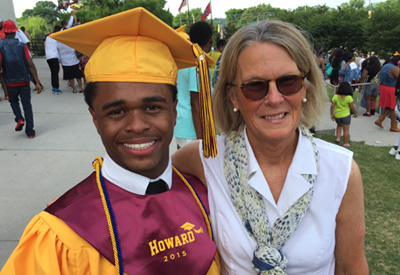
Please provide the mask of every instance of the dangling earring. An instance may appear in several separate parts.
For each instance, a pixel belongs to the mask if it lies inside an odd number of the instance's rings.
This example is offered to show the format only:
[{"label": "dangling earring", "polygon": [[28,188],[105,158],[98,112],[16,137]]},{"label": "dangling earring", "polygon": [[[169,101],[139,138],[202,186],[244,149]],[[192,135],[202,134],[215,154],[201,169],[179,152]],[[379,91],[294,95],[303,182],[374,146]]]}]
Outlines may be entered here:
[{"label": "dangling earring", "polygon": [[233,113],[234,111],[235,113],[239,110],[238,109],[234,107],[233,109]]},{"label": "dangling earring", "polygon": [[307,102],[307,98],[303,98],[302,102],[305,103]]}]

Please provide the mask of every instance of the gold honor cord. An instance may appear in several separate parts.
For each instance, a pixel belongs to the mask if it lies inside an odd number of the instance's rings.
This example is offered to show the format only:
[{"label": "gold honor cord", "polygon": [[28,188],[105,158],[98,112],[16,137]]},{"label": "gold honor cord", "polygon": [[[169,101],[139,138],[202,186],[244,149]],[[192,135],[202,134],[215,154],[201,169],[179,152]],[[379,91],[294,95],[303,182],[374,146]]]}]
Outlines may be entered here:
[{"label": "gold honor cord", "polygon": [[115,264],[116,274],[121,275],[123,274],[123,269],[122,256],[119,239],[114,216],[106,189],[103,180],[101,173],[101,168],[103,164],[103,159],[97,156],[93,162],[93,166],[96,171],[96,179],[102,202],[106,217],[110,235],[112,244]]},{"label": "gold honor cord", "polygon": [[[115,264],[116,274],[121,275],[123,274],[123,270],[122,255],[120,245],[114,214],[111,205],[107,191],[104,184],[103,178],[101,174],[101,168],[103,164],[103,159],[97,156],[93,162],[93,166],[96,171],[96,178],[97,186],[99,190],[108,226],[112,244]],[[173,166],[172,167],[173,171],[179,176],[191,193],[199,207],[201,211],[207,227],[207,231],[210,238],[213,239],[211,227],[210,219],[202,202],[198,195],[194,189],[185,177]]]},{"label": "gold honor cord", "polygon": [[173,166],[172,167],[174,171],[181,179],[185,184],[190,191],[195,200],[199,207],[203,215],[207,228],[208,235],[209,235],[212,240],[213,238],[209,216],[208,216],[204,206],[195,190],[194,189],[185,177]]},{"label": "gold honor cord", "polygon": [[200,95],[199,96],[200,117],[202,122],[203,144],[203,149],[204,157],[208,158],[210,157],[216,157],[218,153],[216,141],[215,127],[213,115],[211,95],[211,91],[209,74],[207,61],[204,53],[201,48],[198,44],[193,44],[193,51],[197,59],[198,66],[199,82]]}]

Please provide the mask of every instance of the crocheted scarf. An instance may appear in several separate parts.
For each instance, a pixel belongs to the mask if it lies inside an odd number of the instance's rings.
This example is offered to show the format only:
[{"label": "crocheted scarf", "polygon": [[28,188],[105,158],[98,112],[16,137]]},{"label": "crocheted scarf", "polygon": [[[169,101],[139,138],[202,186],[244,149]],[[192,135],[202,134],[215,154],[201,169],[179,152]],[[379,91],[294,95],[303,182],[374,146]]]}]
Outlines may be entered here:
[{"label": "crocheted scarf", "polygon": [[[257,243],[253,258],[253,269],[260,275],[285,274],[287,260],[284,255],[280,252],[281,247],[290,239],[304,215],[309,206],[312,197],[317,175],[309,174],[301,175],[310,183],[311,187],[299,200],[288,209],[286,213],[276,220],[272,228],[270,227],[262,196],[253,187],[248,184],[248,154],[246,147],[244,132],[233,132],[226,136],[226,146],[224,158],[224,173],[229,186],[232,201],[248,233]],[[304,126],[300,126],[302,135],[306,137],[311,143],[313,148],[317,171],[319,171],[319,153],[311,133]]]}]

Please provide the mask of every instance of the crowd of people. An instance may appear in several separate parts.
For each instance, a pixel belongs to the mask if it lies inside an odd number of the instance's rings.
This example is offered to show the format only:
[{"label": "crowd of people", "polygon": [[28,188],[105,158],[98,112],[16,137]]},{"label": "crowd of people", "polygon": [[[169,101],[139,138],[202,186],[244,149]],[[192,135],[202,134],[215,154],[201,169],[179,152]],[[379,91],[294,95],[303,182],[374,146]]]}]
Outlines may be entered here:
[{"label": "crowd of people", "polygon": [[[400,97],[396,91],[400,87],[399,83],[400,75],[400,55],[397,51],[387,60],[382,63],[377,56],[370,56],[359,53],[357,59],[354,53],[350,51],[344,51],[340,48],[332,50],[327,62],[327,66],[332,67],[329,74],[325,74],[324,78],[329,78],[331,83],[334,87],[335,94],[339,93],[341,83],[347,82],[353,86],[353,91],[349,94],[352,98],[358,82],[363,85],[358,88],[361,105],[364,105],[366,111],[362,116],[369,117],[374,116],[378,106],[379,110],[379,116],[374,123],[378,127],[383,129],[384,127],[382,123],[388,116],[390,120],[390,126],[389,131],[394,132],[399,132],[398,123],[400,116],[395,114],[395,109],[400,107]],[[336,116],[335,106],[337,108],[336,101],[338,97],[335,95],[332,102],[331,118],[335,110],[335,119],[338,124],[337,133],[337,142],[340,138],[341,128],[345,129],[350,126],[351,114],[347,111],[346,123],[339,123]],[[353,100],[347,97],[350,105],[347,107],[352,108]],[[344,139],[347,140],[346,135],[347,131],[344,131]],[[344,142],[345,146],[349,146],[348,142]],[[379,101],[377,106],[377,99],[379,95]],[[351,112],[356,116],[355,110]],[[317,57],[317,63],[321,60]],[[389,154],[393,154],[393,149]]]},{"label": "crowd of people", "polygon": [[[16,123],[15,131],[21,131],[26,124],[25,132],[30,139],[35,137],[32,106],[31,102],[29,82],[32,81],[34,85],[34,90],[39,94],[44,88],[38,77],[35,66],[32,60],[32,56],[31,37],[24,27],[17,28],[15,22],[8,20],[4,21],[0,19],[0,60],[1,66],[0,77],[1,87],[4,92],[4,98],[9,101],[14,114]],[[51,30],[47,28],[44,40],[45,55],[50,71],[51,77],[52,93],[58,95],[62,93],[60,89],[59,78],[60,62],[63,70],[63,79],[68,81],[68,86],[72,88],[73,93],[83,93],[83,84],[85,79],[83,74],[84,68],[88,60],[87,56],[80,53],[68,46],[51,38]],[[72,12],[69,21],[64,21],[54,26],[53,34],[54,33],[79,25],[79,21],[73,10]],[[25,114],[22,114],[19,104],[20,100]],[[23,51],[18,51],[18,48],[23,48]],[[18,77],[14,77],[19,73]]]},{"label": "crowd of people", "polygon": [[[52,35],[45,37],[46,57],[51,73],[53,93],[59,94],[59,59],[74,93],[83,92],[91,116],[106,151],[105,156],[94,161],[95,172],[59,198],[31,221],[0,274],[125,274],[217,274],[369,274],[364,248],[365,228],[363,186],[361,174],[352,152],[345,148],[316,138],[309,129],[321,120],[327,100],[323,51],[315,52],[310,43],[294,25],[277,20],[264,20],[241,28],[227,41],[218,41],[218,50],[207,55],[213,43],[211,26],[203,21],[192,24],[187,34],[174,30],[143,8],[138,8],[71,28],[77,17],[72,14],[70,22],[56,27]],[[345,147],[349,146],[349,132],[351,113],[357,117],[353,101],[353,85],[381,76],[379,88],[379,106],[386,109],[374,124],[380,126],[387,115],[395,120],[395,88],[399,73],[398,62],[400,58],[395,56],[381,68],[371,56],[357,63],[354,53],[337,48],[329,58],[331,84],[339,86],[331,104],[331,119],[336,121],[338,143],[343,130]],[[364,116],[372,116],[378,88],[371,85],[365,97],[368,108]],[[213,82],[215,86],[212,92],[213,109],[208,108],[202,94]],[[220,135],[205,136],[204,125],[215,124]],[[179,138],[177,152],[169,156],[169,145],[174,135]],[[400,138],[389,153],[399,157]],[[73,37],[90,37],[93,43],[78,41]],[[82,65],[87,67],[85,71],[86,87],[82,85]],[[36,73],[34,77],[37,91],[42,90]],[[396,125],[392,122],[390,131],[400,132]],[[120,25],[130,25],[129,31],[121,30]],[[206,65],[216,64],[213,74]],[[80,62],[76,50],[84,57]],[[214,154],[207,155],[211,146]],[[10,82],[6,73],[5,84]]]}]

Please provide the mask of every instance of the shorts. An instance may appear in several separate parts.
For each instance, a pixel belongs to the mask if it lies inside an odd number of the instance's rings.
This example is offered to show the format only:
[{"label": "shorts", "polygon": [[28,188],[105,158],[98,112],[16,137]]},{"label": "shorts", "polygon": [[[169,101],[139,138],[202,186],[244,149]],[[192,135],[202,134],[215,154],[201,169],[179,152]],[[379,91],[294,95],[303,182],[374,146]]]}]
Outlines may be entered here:
[{"label": "shorts", "polygon": [[350,125],[351,121],[351,115],[348,115],[348,116],[341,118],[336,118],[335,116],[335,120],[337,124],[342,125]]},{"label": "shorts", "polygon": [[78,79],[83,77],[81,70],[79,68],[79,62],[78,64],[71,66],[63,66],[63,79],[66,80],[74,79]]},{"label": "shorts", "polygon": [[372,84],[365,86],[364,94],[366,95],[377,96],[379,93],[379,87]]}]

